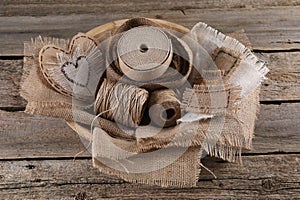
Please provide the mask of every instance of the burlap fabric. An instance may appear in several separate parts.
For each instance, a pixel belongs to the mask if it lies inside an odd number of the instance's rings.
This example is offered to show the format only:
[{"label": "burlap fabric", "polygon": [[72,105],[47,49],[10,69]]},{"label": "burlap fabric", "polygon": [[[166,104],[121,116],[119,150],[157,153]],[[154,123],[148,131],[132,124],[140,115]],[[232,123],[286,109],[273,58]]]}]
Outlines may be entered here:
[{"label": "burlap fabric", "polygon": [[[231,161],[240,161],[241,149],[251,147],[255,120],[258,109],[259,86],[268,69],[252,54],[250,50],[236,40],[222,34],[202,23],[198,23],[189,33],[208,53],[218,69],[211,71],[205,71],[205,80],[202,74],[192,69],[192,59],[196,56],[186,40],[179,38],[171,31],[167,33],[178,52],[182,52],[188,60],[174,53],[170,67],[171,71],[167,71],[158,80],[143,83],[145,89],[152,91],[159,89],[162,85],[172,88],[181,87],[182,94],[178,95],[182,113],[209,114],[209,119],[201,120],[190,119],[190,121],[166,128],[160,129],[150,125],[133,128],[120,125],[110,120],[99,117],[94,124],[96,127],[91,134],[89,128],[94,120],[95,114],[91,110],[96,93],[104,79],[98,79],[98,87],[90,86],[96,90],[82,96],[74,94],[72,87],[78,87],[89,86],[83,82],[75,82],[70,75],[77,73],[76,67],[70,68],[66,75],[56,79],[52,77],[50,72],[53,67],[44,63],[45,58],[55,62],[54,67],[63,67],[57,56],[50,57],[43,53],[48,45],[54,46],[63,53],[69,54],[76,58],[75,67],[77,63],[74,42],[78,35],[73,38],[70,45],[68,40],[48,38],[37,38],[30,43],[25,44],[24,70],[21,94],[28,102],[25,112],[29,113],[62,118],[80,135],[92,154],[94,166],[104,173],[115,175],[131,182],[181,187],[195,186],[200,172],[200,158],[205,153]],[[98,64],[94,74],[105,72],[108,79],[128,84],[139,85],[130,79],[124,78],[118,62],[111,57],[115,52],[118,37],[113,38],[108,44],[108,53],[100,51],[96,46],[109,36],[118,34],[137,26],[155,26],[187,33],[187,30],[176,25],[159,20],[138,18],[124,22],[116,22],[111,25],[105,25],[80,36],[85,39],[79,42],[81,47],[88,43],[89,48],[85,48],[79,55]],[[244,33],[234,33],[233,36],[241,39],[244,43],[249,44]],[[181,86],[187,79],[193,88],[185,88]],[[220,94],[224,96],[225,101],[218,102]],[[80,103],[84,99],[88,99],[89,104]],[[220,130],[220,134],[211,134],[215,130]],[[175,69],[181,76],[172,74]],[[223,82],[214,77],[222,77]],[[161,159],[156,159],[158,154]],[[41,55],[45,56],[42,60]]]}]

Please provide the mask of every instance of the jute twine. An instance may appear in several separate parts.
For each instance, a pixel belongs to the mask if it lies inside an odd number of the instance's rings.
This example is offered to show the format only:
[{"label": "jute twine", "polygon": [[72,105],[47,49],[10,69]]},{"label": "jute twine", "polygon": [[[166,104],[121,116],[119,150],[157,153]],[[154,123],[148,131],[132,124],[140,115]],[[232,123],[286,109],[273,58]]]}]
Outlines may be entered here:
[{"label": "jute twine", "polygon": [[164,90],[159,90],[155,91],[150,94],[149,103],[149,115],[151,119],[154,123],[160,127],[166,127],[175,126],[177,121],[181,116],[180,101],[179,101],[175,92],[169,89],[162,89]]},{"label": "jute twine", "polygon": [[139,88],[133,85],[129,85],[121,83],[115,83],[105,79],[104,80],[100,88],[99,88],[95,102],[94,109],[96,114],[103,113],[102,116],[107,119],[114,120],[126,126],[133,127],[137,127],[141,121],[145,107],[148,96],[148,91],[144,90],[146,89]]}]

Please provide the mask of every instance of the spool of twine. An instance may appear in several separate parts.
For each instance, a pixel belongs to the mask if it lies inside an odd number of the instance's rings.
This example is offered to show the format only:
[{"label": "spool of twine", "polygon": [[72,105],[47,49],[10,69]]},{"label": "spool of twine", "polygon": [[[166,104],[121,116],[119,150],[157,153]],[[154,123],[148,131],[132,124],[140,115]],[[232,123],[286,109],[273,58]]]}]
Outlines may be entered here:
[{"label": "spool of twine", "polygon": [[147,90],[137,87],[133,85],[129,85],[121,83],[115,83],[105,79],[104,80],[99,89],[97,95],[94,107],[95,113],[97,114],[101,113],[101,117],[118,122],[126,126],[131,127],[137,127],[141,121],[145,107],[149,94]]},{"label": "spool of twine", "polygon": [[156,27],[146,26],[138,26],[140,27],[133,28],[123,34],[119,40],[117,46],[117,53],[119,62],[119,66],[122,72],[129,78],[136,81],[148,81],[153,80],[163,75],[169,66],[172,60],[172,45],[171,41],[165,33],[160,29]]},{"label": "spool of twine", "polygon": [[[142,87],[150,91],[166,88],[177,88],[185,83],[190,74],[192,67],[192,52],[186,43],[178,37],[165,29],[160,25],[148,19],[142,18],[136,18],[127,21],[115,31],[109,45],[110,47],[107,53],[107,63],[109,66],[106,71],[107,79],[117,82],[118,81],[128,84],[137,85],[143,85]],[[125,46],[128,45],[133,45],[130,43],[135,43],[135,48],[139,51],[145,51],[149,47],[142,44],[142,42],[135,42],[138,37],[131,37],[130,42],[127,33],[131,34],[137,30],[144,30],[144,27],[152,31],[150,32],[155,32],[155,35],[160,35],[164,42],[164,47],[160,47],[163,51],[161,58],[154,60],[157,56],[150,56],[151,62],[160,64],[158,65],[159,70],[152,66],[156,71],[156,75],[150,77],[151,73],[141,78],[139,76],[129,77],[127,70],[131,68],[127,66],[136,66],[135,62],[138,62],[138,66],[143,66],[141,57],[137,56],[132,56],[123,58],[121,52],[118,53],[118,48],[120,49],[119,45]],[[128,65],[124,67],[124,60],[134,63]],[[134,67],[135,73],[139,68]],[[151,36],[153,40],[158,39],[154,37]],[[127,42],[121,42],[125,38]],[[163,66],[168,66],[166,70]],[[168,58],[166,61],[165,59],[168,54]],[[155,45],[159,45],[156,41]],[[162,75],[159,74],[164,71]],[[128,76],[124,76],[125,73]]]},{"label": "spool of twine", "polygon": [[166,127],[175,126],[176,124],[176,120],[180,118],[181,116],[180,102],[177,97],[177,96],[173,90],[169,89],[164,89],[160,90],[156,90],[150,94],[148,106],[149,106],[149,115],[153,123],[160,127]]}]

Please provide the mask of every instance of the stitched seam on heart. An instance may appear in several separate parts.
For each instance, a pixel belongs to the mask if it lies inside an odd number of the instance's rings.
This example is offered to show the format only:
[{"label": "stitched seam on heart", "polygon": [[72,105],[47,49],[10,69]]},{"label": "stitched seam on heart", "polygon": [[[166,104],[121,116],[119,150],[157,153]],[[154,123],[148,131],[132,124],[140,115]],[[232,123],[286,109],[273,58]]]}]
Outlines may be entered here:
[{"label": "stitched seam on heart", "polygon": [[[94,39],[88,36],[84,35],[78,35],[80,36],[75,36],[71,41],[69,45],[68,50],[65,50],[61,48],[54,46],[52,46],[50,45],[45,48],[42,48],[41,52],[40,53],[40,67],[41,71],[45,78],[56,91],[63,94],[68,96],[72,96],[72,94],[64,88],[54,81],[51,79],[53,79],[50,75],[49,77],[48,71],[47,73],[43,64],[44,58],[44,52],[50,48],[60,51],[67,55],[72,53],[72,51],[74,48],[76,40],[83,38],[87,39],[91,42],[96,46],[97,46],[97,44],[94,40]],[[65,75],[66,74],[63,74],[68,81],[70,81]],[[71,81],[73,84],[74,82]],[[82,86],[81,84],[80,86]],[[88,81],[87,82],[88,84]]]}]

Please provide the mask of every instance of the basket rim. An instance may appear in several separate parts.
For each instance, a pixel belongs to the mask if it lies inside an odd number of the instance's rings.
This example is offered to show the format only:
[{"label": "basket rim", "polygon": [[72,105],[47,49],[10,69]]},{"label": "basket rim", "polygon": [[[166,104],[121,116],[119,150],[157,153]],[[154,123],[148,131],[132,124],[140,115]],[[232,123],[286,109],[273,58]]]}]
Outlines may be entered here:
[{"label": "basket rim", "polygon": [[[112,21],[98,26],[93,28],[87,32],[86,33],[86,34],[95,38],[99,38],[106,33],[110,32],[113,30],[114,30],[120,26],[129,19],[119,19],[121,20]],[[164,20],[151,18],[144,18],[153,21],[161,25],[166,28],[173,29],[171,30],[177,31],[183,34],[189,33],[190,29],[178,24]]]}]

